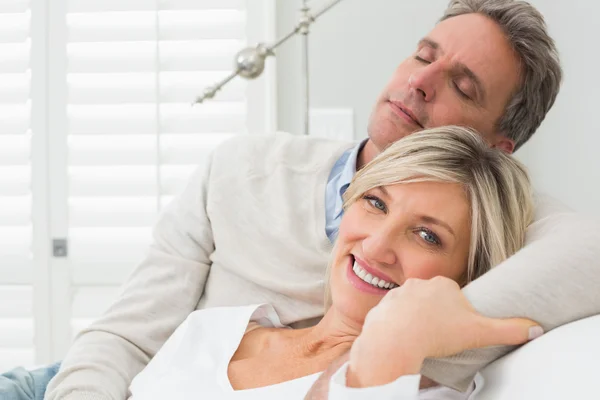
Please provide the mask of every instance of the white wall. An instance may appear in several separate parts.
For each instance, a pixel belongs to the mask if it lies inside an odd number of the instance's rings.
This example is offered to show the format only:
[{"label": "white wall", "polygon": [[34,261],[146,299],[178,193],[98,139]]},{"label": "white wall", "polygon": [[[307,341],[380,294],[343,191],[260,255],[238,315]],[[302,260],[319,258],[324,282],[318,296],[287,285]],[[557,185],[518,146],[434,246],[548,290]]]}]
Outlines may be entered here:
[{"label": "white wall", "polygon": [[[546,17],[551,33],[556,40],[562,56],[565,78],[557,103],[534,138],[517,153],[517,157],[527,163],[537,189],[551,194],[576,209],[600,216],[600,162],[595,155],[600,145],[600,128],[594,127],[595,114],[600,113],[600,74],[596,72],[600,63],[597,41],[600,35],[595,27],[600,10],[600,2],[589,0],[531,0]],[[377,96],[391,75],[396,65],[412,52],[418,40],[430,30],[447,5],[447,0],[344,0],[313,26],[310,42],[311,107],[322,108],[348,107],[355,111],[355,138],[366,138],[366,128],[369,114]],[[295,40],[283,46],[278,55],[278,128],[297,133],[302,131],[301,73],[300,66],[300,40]],[[301,0],[277,0],[277,30],[279,35],[286,33],[297,21]],[[326,1],[312,0],[308,3],[317,8]]]},{"label": "white wall", "polygon": [[556,103],[536,135],[517,154],[528,166],[537,188],[551,194],[577,210],[585,211],[600,217],[600,162],[597,151],[600,147],[600,127],[596,121],[600,108],[600,75],[599,71],[600,55],[597,42],[600,37],[597,27],[600,10],[600,2],[586,0],[533,0],[532,3],[545,15],[551,35],[555,38],[560,52],[564,73],[564,82]]}]

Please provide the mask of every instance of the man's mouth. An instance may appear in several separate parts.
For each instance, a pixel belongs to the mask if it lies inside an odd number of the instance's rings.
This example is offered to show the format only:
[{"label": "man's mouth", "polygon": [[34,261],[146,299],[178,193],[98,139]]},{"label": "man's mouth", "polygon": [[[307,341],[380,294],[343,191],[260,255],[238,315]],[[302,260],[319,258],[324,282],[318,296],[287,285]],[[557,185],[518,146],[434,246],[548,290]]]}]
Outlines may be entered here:
[{"label": "man's mouth", "polygon": [[404,114],[407,118],[410,121],[421,128],[424,129],[424,127],[417,118],[412,111],[399,102],[390,100],[389,102],[393,109],[398,112]]},{"label": "man's mouth", "polygon": [[375,276],[367,271],[360,265],[353,256],[353,263],[352,270],[356,276],[360,279],[373,287],[385,290],[390,290],[395,288],[399,286],[399,285],[393,282],[385,280],[378,276]]}]

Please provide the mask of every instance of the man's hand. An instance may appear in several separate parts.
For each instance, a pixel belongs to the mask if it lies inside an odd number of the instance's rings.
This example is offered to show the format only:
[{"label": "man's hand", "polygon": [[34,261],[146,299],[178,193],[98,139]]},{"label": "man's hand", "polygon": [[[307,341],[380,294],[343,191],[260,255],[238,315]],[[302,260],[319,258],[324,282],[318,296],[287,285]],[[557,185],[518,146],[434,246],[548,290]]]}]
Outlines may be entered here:
[{"label": "man's hand", "polygon": [[409,279],[401,287],[392,290],[368,314],[361,334],[354,343],[351,350],[347,381],[348,386],[359,387],[375,386],[389,383],[404,375],[419,374],[424,358],[449,356],[468,349],[497,345],[515,345],[523,343],[542,334],[542,330],[535,322],[524,319],[495,319],[484,317],[476,312],[462,293],[457,283],[447,278],[437,277],[430,280]]}]

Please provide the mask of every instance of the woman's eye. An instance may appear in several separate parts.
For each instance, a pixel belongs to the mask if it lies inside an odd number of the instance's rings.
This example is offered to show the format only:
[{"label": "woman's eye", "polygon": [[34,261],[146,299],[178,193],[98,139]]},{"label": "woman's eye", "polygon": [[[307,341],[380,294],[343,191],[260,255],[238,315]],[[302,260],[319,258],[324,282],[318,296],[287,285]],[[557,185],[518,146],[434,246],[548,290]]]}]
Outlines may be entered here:
[{"label": "woman's eye", "polygon": [[429,61],[417,55],[416,57],[415,55],[415,59],[420,62],[427,64],[431,64],[431,61]]},{"label": "woman's eye", "polygon": [[364,196],[365,200],[367,200],[372,207],[376,209],[384,212],[387,210],[386,207],[385,203],[380,199],[374,196]]},{"label": "woman's eye", "polygon": [[418,232],[419,236],[428,243],[430,244],[439,246],[441,243],[440,239],[434,233],[427,229],[420,229]]}]

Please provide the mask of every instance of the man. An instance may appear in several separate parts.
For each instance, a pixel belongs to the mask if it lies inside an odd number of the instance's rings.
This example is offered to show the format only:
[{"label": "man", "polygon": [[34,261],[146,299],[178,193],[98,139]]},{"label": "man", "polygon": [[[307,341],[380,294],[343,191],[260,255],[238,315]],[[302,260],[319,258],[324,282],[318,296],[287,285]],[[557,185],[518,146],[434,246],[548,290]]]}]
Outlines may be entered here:
[{"label": "man", "polygon": [[[400,64],[375,104],[368,127],[369,139],[357,146],[282,135],[263,137],[240,137],[225,144],[215,151],[207,167],[192,177],[186,190],[159,219],[155,228],[154,241],[145,259],[125,284],[122,294],[106,314],[78,336],[63,363],[60,371],[48,387],[47,399],[123,399],[134,376],[141,371],[175,329],[193,310],[206,307],[267,302],[275,306],[284,324],[298,326],[322,315],[323,279],[328,254],[342,215],[342,196],[355,172],[371,160],[391,143],[423,128],[454,124],[473,127],[479,131],[490,145],[511,152],[523,145],[537,129],[554,102],[561,82],[561,71],[555,46],[546,31],[542,16],[527,3],[508,0],[453,0],[441,21],[418,45],[414,53]],[[310,181],[311,176],[324,177],[319,183]]]}]

